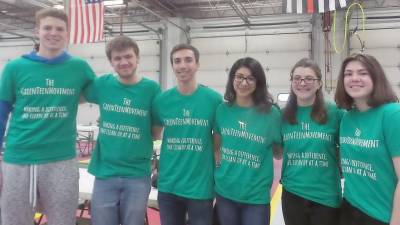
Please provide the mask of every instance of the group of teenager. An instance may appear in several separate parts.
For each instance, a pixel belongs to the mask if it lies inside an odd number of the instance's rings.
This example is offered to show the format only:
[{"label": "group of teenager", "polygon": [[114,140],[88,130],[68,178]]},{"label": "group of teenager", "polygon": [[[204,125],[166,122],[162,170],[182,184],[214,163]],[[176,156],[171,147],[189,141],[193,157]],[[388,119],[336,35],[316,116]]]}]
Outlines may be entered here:
[{"label": "group of teenager", "polygon": [[[86,62],[64,51],[68,30],[67,17],[63,11],[45,8],[36,14],[36,34],[39,39],[39,49],[7,63],[1,75],[0,92],[0,135],[2,144],[8,118],[11,112],[2,166],[1,225],[32,225],[35,210],[41,210],[46,214],[49,225],[74,225],[79,193],[79,169],[75,158],[76,116],[79,102],[85,101],[98,104],[100,109],[99,134],[88,170],[95,178],[91,202],[91,217],[93,225],[143,225],[151,183],[151,162],[154,139],[162,138],[158,183],[158,203],[162,225],[212,225],[214,205],[221,225],[265,225],[270,223],[270,191],[273,180],[273,158],[283,158],[282,173],[282,210],[286,225],[347,225],[400,224],[400,139],[397,134],[400,123],[400,104],[378,61],[372,55],[356,54],[345,59],[339,73],[335,97],[336,105],[324,101],[321,69],[311,59],[302,59],[296,63],[290,73],[290,95],[286,106],[282,110],[277,107],[269,91],[263,67],[257,60],[247,57],[237,60],[230,69],[224,96],[196,82],[196,73],[199,67],[199,51],[190,44],[180,44],[171,49],[170,60],[178,86],[162,92],[157,83],[136,73],[140,58],[139,49],[135,41],[125,36],[114,37],[106,46],[106,55],[114,71],[98,78]],[[342,192],[341,175],[345,180]]]}]

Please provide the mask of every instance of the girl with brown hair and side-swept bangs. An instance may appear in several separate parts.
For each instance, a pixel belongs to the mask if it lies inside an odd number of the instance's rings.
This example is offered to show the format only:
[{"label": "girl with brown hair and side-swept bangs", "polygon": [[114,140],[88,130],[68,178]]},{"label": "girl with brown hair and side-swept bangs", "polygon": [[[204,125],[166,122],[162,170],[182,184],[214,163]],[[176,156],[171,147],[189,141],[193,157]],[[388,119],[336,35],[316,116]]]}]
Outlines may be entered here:
[{"label": "girl with brown hair and side-swept bangs", "polygon": [[343,116],[340,126],[340,154],[343,176],[345,180],[340,220],[340,225],[353,225],[355,220],[359,224],[368,225],[387,224],[400,224],[400,141],[398,134],[400,123],[400,104],[380,64],[375,57],[365,54],[354,54],[344,60],[339,75],[337,89],[335,95],[335,100],[339,106],[348,110]]},{"label": "girl with brown hair and side-swept bangs", "polygon": [[[327,120],[327,116],[322,89],[322,85],[317,91],[315,100],[313,104],[311,115],[312,119],[317,122],[321,124],[325,124]],[[297,124],[296,113],[298,107],[297,100],[296,96],[291,88],[290,94],[283,114],[283,118],[291,124]],[[323,79],[322,78],[322,74],[320,69],[318,65],[312,60],[307,58],[303,58],[296,63],[293,67],[290,73],[290,79],[293,80],[293,73],[296,68],[301,67],[309,68],[313,70],[319,80]]]},{"label": "girl with brown hair and side-swept bangs", "polygon": [[342,64],[338,78],[338,81],[335,96],[335,100],[338,106],[348,110],[354,107],[354,102],[353,98],[349,96],[344,87],[344,74],[346,66],[351,62],[356,61],[360,62],[365,68],[368,72],[373,82],[373,90],[367,103],[371,107],[376,107],[385,103],[394,102],[398,102],[398,99],[389,82],[385,75],[384,71],[382,67],[375,57],[365,54],[353,54],[345,59]]}]

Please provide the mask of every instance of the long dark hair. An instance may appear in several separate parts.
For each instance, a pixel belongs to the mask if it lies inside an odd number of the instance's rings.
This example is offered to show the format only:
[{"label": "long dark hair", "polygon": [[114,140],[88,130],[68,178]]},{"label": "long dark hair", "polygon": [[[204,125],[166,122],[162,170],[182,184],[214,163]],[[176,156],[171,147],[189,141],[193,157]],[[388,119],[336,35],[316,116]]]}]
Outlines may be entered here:
[{"label": "long dark hair", "polygon": [[398,99],[389,82],[380,63],[373,56],[366,54],[353,54],[345,59],[342,64],[339,75],[338,80],[335,96],[335,100],[338,106],[348,110],[352,108],[354,104],[354,99],[346,93],[344,86],[344,72],[347,66],[350,62],[357,61],[361,63],[365,68],[368,72],[372,80],[373,84],[373,89],[370,97],[367,102],[368,106],[372,107],[376,107],[386,103],[393,102],[398,102]]},{"label": "long dark hair", "polygon": [[238,60],[234,63],[230,70],[225,93],[224,98],[228,103],[230,105],[234,104],[236,100],[236,93],[233,86],[235,74],[237,70],[243,67],[247,68],[251,71],[251,75],[256,79],[256,86],[255,90],[252,94],[252,99],[258,111],[263,112],[269,112],[273,104],[273,100],[272,96],[268,91],[268,85],[267,85],[265,73],[262,66],[258,61],[254,59],[249,57],[245,57]]},{"label": "long dark hair", "polygon": [[[323,95],[322,90],[322,86],[315,93],[316,97],[314,102],[312,106],[311,117],[314,121],[320,124],[325,124],[327,121],[327,114]],[[289,97],[283,115],[283,119],[287,121],[291,124],[296,124],[297,122],[296,114],[298,107],[297,101],[297,97],[293,91],[292,84],[291,89]],[[307,58],[303,58],[296,63],[293,67],[290,73],[290,77],[292,81],[294,70],[299,67],[309,68],[314,71],[314,72],[319,80],[319,82],[322,78],[322,74],[320,69],[318,65],[312,60]]]}]

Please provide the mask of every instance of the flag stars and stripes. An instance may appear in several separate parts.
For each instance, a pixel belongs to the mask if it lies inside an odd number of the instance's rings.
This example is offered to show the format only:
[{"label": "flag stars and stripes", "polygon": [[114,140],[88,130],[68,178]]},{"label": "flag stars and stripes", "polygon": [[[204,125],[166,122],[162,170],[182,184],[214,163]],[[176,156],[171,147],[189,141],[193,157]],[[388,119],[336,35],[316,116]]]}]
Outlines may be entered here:
[{"label": "flag stars and stripes", "polygon": [[346,7],[346,0],[284,0],[283,3],[283,11],[287,13],[296,13],[300,14],[305,13],[322,13],[330,11],[334,11],[338,9]]},{"label": "flag stars and stripes", "polygon": [[104,39],[104,7],[103,0],[69,0],[69,10],[68,12],[69,16],[70,34],[69,39],[71,44],[87,43],[96,42],[100,41]]}]

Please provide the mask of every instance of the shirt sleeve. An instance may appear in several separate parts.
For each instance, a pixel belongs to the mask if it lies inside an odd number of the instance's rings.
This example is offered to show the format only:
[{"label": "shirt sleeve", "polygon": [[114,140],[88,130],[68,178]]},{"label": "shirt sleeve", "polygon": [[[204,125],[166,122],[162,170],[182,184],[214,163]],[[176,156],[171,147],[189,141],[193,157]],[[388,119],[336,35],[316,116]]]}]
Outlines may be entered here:
[{"label": "shirt sleeve", "polygon": [[159,113],[159,102],[162,102],[158,99],[160,99],[160,93],[159,95],[155,97],[152,103],[151,111],[152,119],[152,124],[155,126],[163,126],[161,120]]},{"label": "shirt sleeve", "polygon": [[389,114],[384,118],[383,125],[383,130],[385,145],[387,148],[392,158],[400,156],[400,140],[399,136],[400,118],[400,104],[394,112],[387,113]]},{"label": "shirt sleeve", "polygon": [[271,128],[270,126],[271,131],[271,135],[273,143],[281,145],[282,143],[282,135],[281,131],[282,127],[282,117],[281,112],[279,108],[275,106],[272,106],[271,111],[271,117],[272,115],[271,122]]},{"label": "shirt sleeve", "polygon": [[346,112],[344,109],[337,108],[337,113],[339,124],[341,120],[342,119]]},{"label": "shirt sleeve", "polygon": [[83,91],[83,95],[87,102],[94,103],[98,104],[98,82],[99,78],[96,79],[96,80],[90,83],[85,87]]},{"label": "shirt sleeve", "polygon": [[223,107],[222,105],[223,103],[217,107],[214,117],[213,126],[212,128],[214,133],[221,135],[219,123],[219,119],[221,114],[222,107]]},{"label": "shirt sleeve", "polygon": [[216,126],[216,117],[217,111],[220,106],[222,102],[222,96],[217,92],[216,91],[213,97],[213,100],[214,112],[211,123],[212,123],[211,125],[214,132],[217,130],[215,130]]},{"label": "shirt sleeve", "polygon": [[[340,134],[339,136],[340,125],[343,117],[347,112],[346,110],[338,108],[337,106],[336,108],[336,112],[337,120],[334,121],[337,121],[337,134],[335,140],[336,145],[338,145],[339,147],[340,141]],[[329,121],[329,116],[328,119]]]},{"label": "shirt sleeve", "polygon": [[4,69],[1,75],[0,82],[0,100],[6,101],[11,103],[11,104],[15,103],[16,94],[15,91],[15,83],[14,78],[16,75],[15,66],[10,65],[12,64],[7,64]]},{"label": "shirt sleeve", "polygon": [[84,68],[84,72],[86,79],[85,85],[84,85],[83,89],[84,89],[92,83],[93,83],[96,77],[96,74],[95,73],[89,64],[85,61],[84,60],[85,65]]}]

